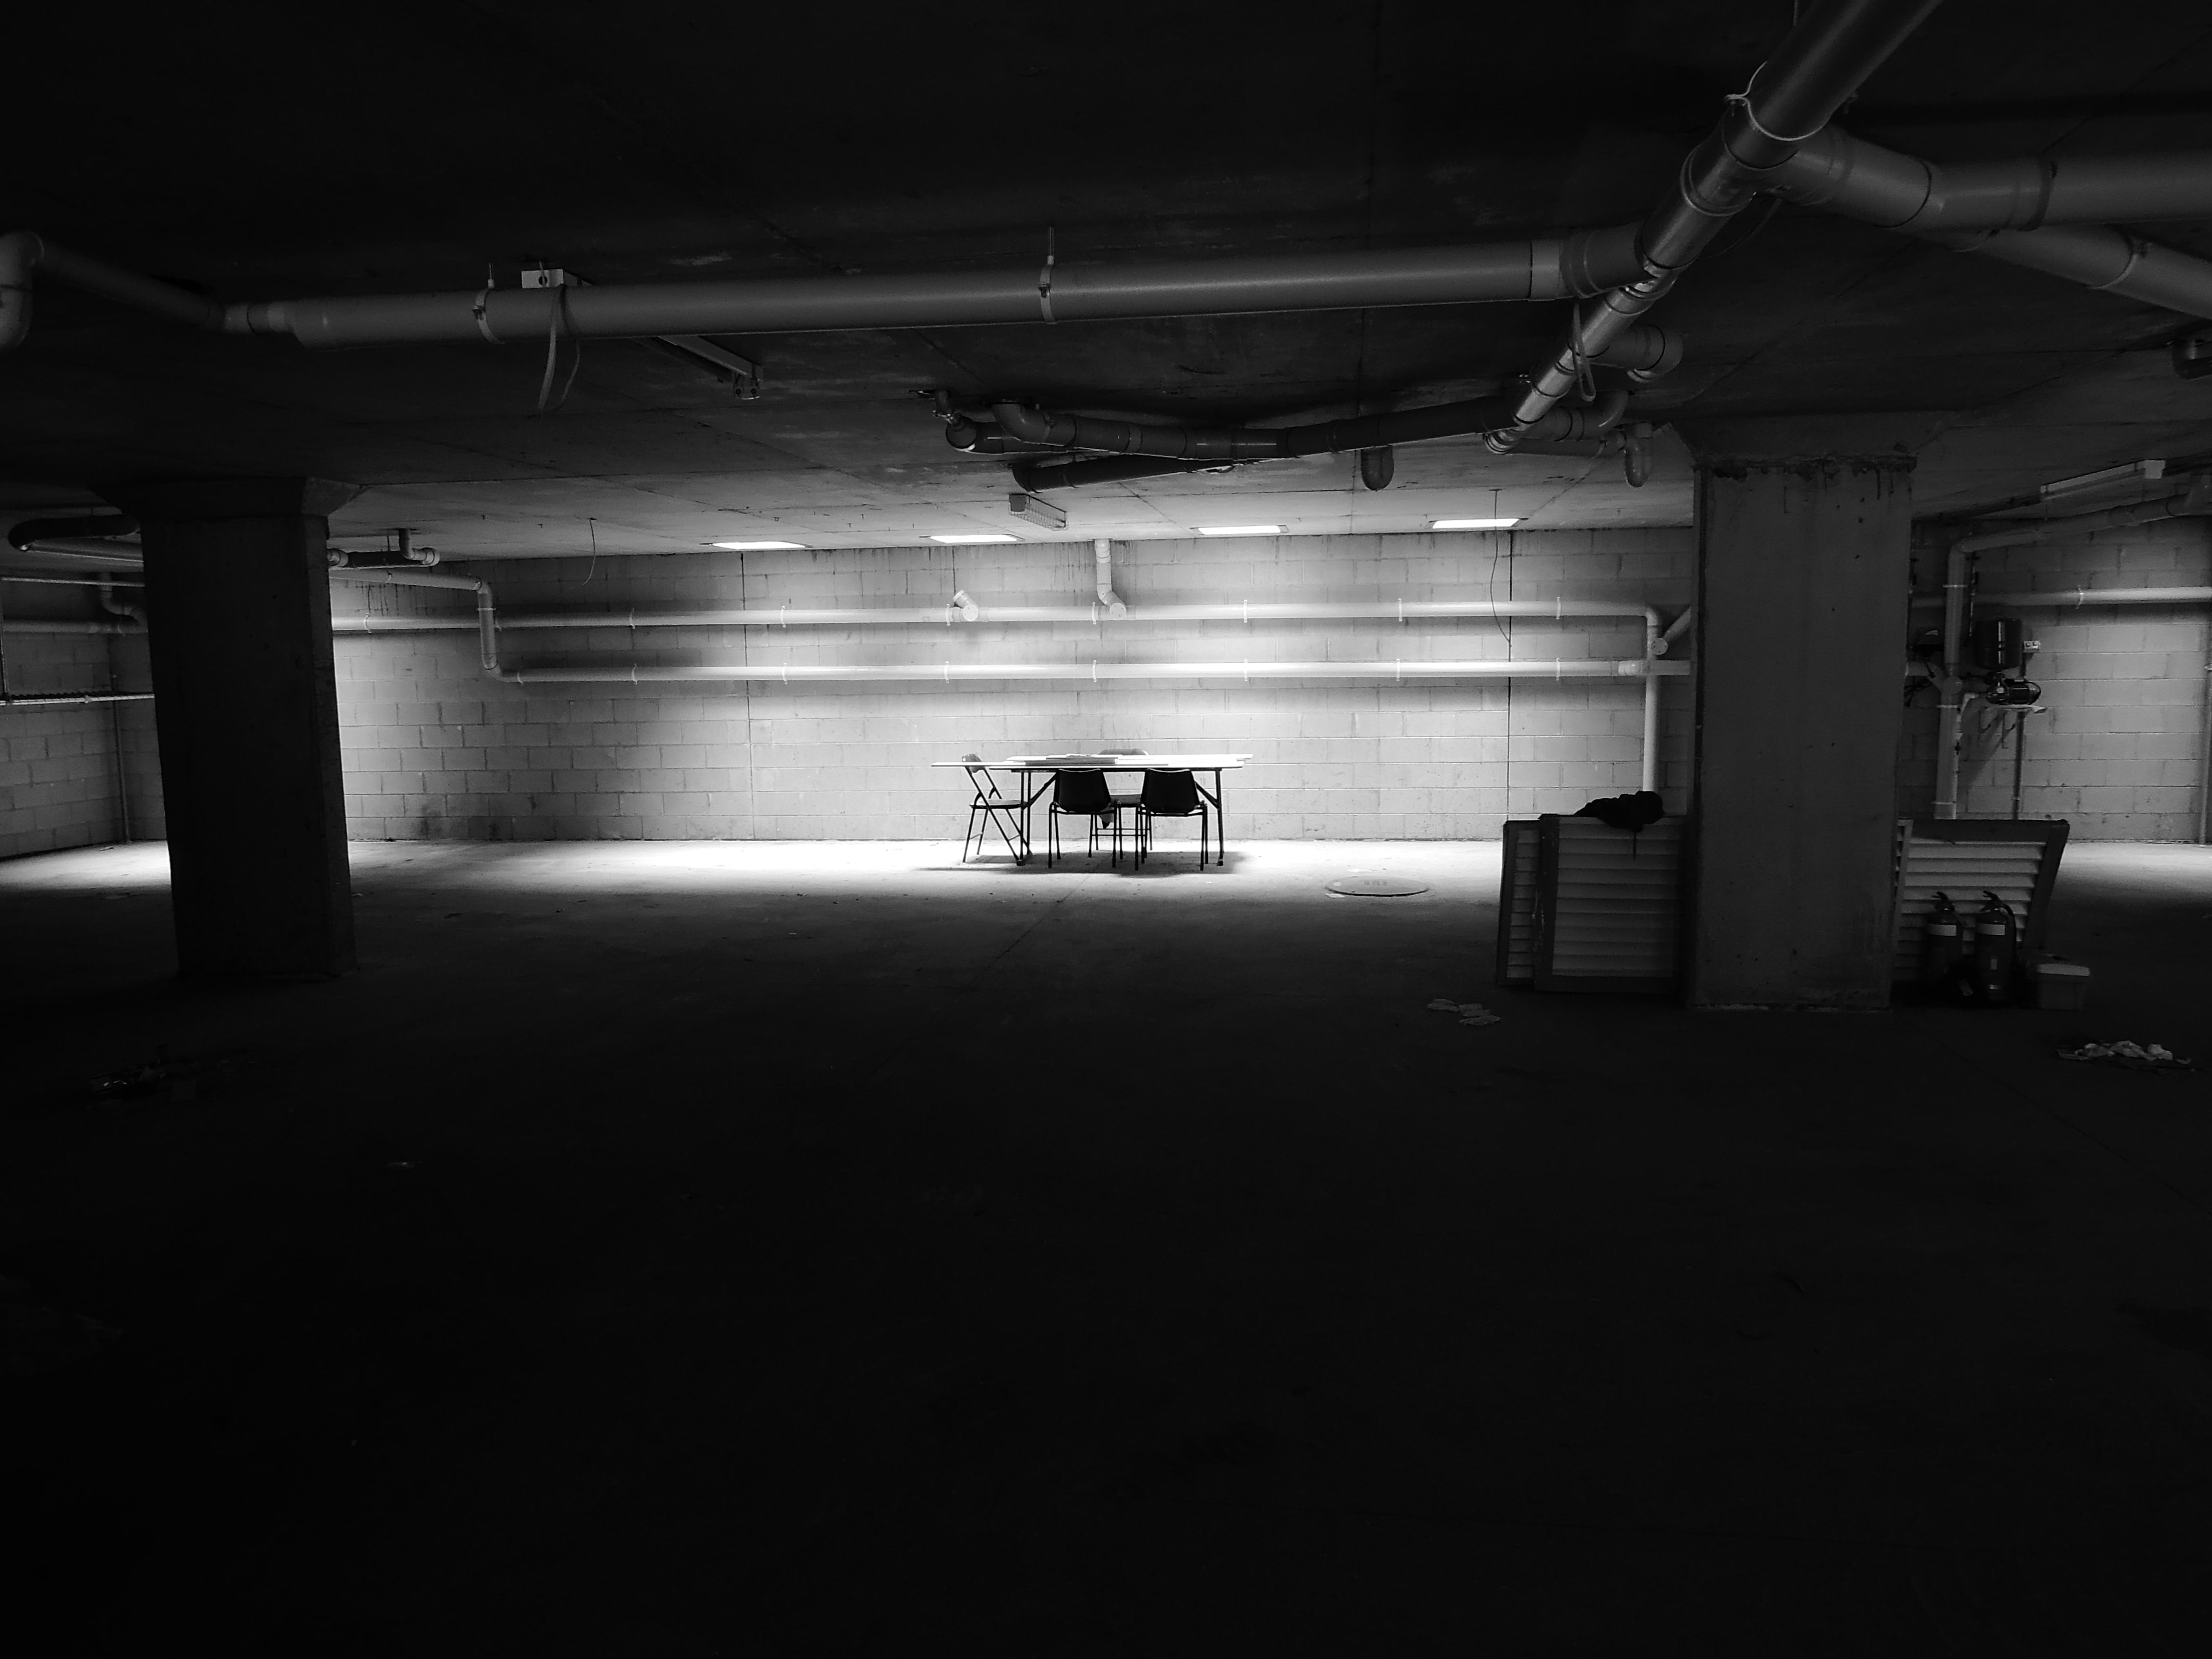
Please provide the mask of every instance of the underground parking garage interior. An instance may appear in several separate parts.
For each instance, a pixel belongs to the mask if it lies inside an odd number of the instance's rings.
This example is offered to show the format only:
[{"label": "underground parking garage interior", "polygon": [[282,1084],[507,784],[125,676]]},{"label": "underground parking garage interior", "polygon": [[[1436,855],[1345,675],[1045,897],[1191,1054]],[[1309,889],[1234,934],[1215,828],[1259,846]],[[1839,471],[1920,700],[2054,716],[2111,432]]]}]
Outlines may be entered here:
[{"label": "underground parking garage interior", "polygon": [[1567,9],[1355,3],[1068,15],[474,3],[21,21],[0,239],[0,910],[9,1038],[0,1125],[0,1376],[22,1650],[347,1655],[2150,1655],[2201,1651],[2212,1553],[2212,19],[2164,0],[1656,0]]}]

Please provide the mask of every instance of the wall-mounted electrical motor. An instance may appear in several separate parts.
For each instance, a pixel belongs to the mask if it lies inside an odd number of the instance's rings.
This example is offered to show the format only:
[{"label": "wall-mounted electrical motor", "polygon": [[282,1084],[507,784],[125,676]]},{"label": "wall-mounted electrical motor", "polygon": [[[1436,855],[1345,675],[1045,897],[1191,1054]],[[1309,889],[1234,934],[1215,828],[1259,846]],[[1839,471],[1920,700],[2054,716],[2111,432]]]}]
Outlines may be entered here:
[{"label": "wall-mounted electrical motor", "polygon": [[1995,677],[2014,673],[2025,665],[2026,640],[2023,621],[2014,617],[1990,617],[1975,621],[1971,632],[1971,647],[1975,663],[1983,673]]}]

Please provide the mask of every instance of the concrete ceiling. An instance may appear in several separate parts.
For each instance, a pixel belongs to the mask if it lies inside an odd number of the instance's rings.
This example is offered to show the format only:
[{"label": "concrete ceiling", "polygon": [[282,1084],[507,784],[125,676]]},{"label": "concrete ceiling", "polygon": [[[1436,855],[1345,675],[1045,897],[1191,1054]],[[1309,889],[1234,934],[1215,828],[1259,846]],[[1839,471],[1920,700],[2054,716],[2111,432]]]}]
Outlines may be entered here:
[{"label": "concrete ceiling", "polygon": [[[1678,0],[1522,8],[1354,3],[979,18],[941,9],[477,3],[329,10],[231,5],[221,18],[52,13],[22,29],[0,222],[230,299],[473,287],[544,260],[603,281],[953,269],[1019,263],[1041,255],[1049,225],[1064,263],[1475,241],[1635,219],[1790,22],[1791,0]],[[714,539],[777,537],[822,546],[887,544],[946,531],[1039,534],[1007,514],[1003,465],[949,450],[916,388],[1019,394],[1087,412],[1268,423],[1483,394],[1534,364],[1564,324],[1558,303],[729,339],[766,372],[757,401],[636,343],[588,343],[558,413],[534,413],[544,354],[524,347],[411,347],[311,354],[288,341],[201,337],[46,283],[29,343],[0,362],[0,507],[58,507],[128,477],[311,473],[369,486],[335,527],[415,526],[450,555],[690,550]],[[1747,214],[1660,313],[1691,342],[1683,369],[1638,402],[1643,416],[1940,410],[1917,484],[1924,511],[1996,507],[2046,478],[2121,459],[2212,454],[2212,382],[2174,379],[2163,348],[2192,325],[2172,313],[1807,211]],[[2212,15],[2197,4],[1950,0],[1845,112],[1847,126],[1937,159],[2212,146]],[[1364,492],[1346,457],[1065,493],[1069,535],[1182,536],[1203,523],[1272,521],[1300,532],[1419,530],[1430,516],[1512,514],[1534,527],[1687,522],[1689,467],[1675,444],[1640,491],[1610,462],[1496,457],[1462,440],[1401,448],[1392,489]],[[2212,223],[2146,227],[2160,241],[2212,255]]]}]

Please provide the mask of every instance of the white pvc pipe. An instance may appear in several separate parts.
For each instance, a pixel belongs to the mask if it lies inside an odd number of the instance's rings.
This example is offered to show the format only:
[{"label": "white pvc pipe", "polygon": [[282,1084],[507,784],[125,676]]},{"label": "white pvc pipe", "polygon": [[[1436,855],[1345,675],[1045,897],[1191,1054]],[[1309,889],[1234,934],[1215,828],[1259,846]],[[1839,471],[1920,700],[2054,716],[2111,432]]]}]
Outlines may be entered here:
[{"label": "white pvc pipe", "polygon": [[2104,606],[2133,605],[2187,605],[2212,603],[2212,586],[2186,587],[2099,588],[2081,587],[2070,590],[1976,594],[1975,603],[1978,609],[1993,606],[2024,608]]},{"label": "white pvc pipe", "polygon": [[630,684],[711,682],[804,683],[851,681],[952,682],[1008,680],[1103,682],[1115,680],[1296,678],[1382,680],[1514,678],[1548,679],[1685,677],[1691,665],[1646,659],[1504,659],[1443,660],[1418,659],[1357,661],[1236,661],[1137,663],[1035,663],[770,664],[538,668],[501,671],[497,678],[514,684]]},{"label": "white pvc pipe", "polygon": [[1095,539],[1096,591],[1099,603],[1105,607],[1109,617],[1117,620],[1126,618],[1127,606],[1113,590],[1111,580],[1111,540],[1103,538]]},{"label": "white pvc pipe", "polygon": [[[481,665],[487,673],[499,673],[496,635],[498,623],[492,592],[487,580],[459,575],[441,575],[419,568],[362,568],[341,567],[331,570],[331,578],[372,585],[435,588],[473,592],[477,603],[476,629],[478,633]],[[337,631],[337,622],[333,618],[333,631]]]},{"label": "white pvc pipe", "polygon": [[[1202,604],[1126,607],[1117,620],[1129,623],[1209,621],[1375,620],[1412,621],[1455,617],[1524,617],[1564,620],[1570,617],[1640,617],[1656,629],[1659,613],[1641,602],[1563,599]],[[496,624],[501,630],[607,628],[949,626],[964,618],[960,606],[921,607],[811,608],[761,606],[690,611],[501,612]],[[1110,616],[1105,605],[981,606],[973,621],[999,623],[1090,623]],[[422,617],[333,617],[333,627],[344,632],[437,631],[469,625],[459,619]],[[412,573],[338,569],[331,576],[349,580],[391,577],[396,585],[474,587],[467,577],[420,579]]]}]

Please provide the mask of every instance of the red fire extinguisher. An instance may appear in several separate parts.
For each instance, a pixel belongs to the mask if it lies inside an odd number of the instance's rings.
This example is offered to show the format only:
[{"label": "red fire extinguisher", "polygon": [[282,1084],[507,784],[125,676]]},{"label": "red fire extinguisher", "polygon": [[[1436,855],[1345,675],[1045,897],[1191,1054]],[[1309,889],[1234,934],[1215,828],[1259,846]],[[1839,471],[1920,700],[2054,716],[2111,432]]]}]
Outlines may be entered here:
[{"label": "red fire extinguisher", "polygon": [[1923,924],[1920,963],[1922,982],[1932,988],[1949,987],[1953,981],[1967,948],[1960,915],[1945,891],[1935,893],[1935,906]]},{"label": "red fire extinguisher", "polygon": [[1974,918],[1974,934],[1966,981],[1971,1000],[1984,1006],[2002,1006],[2012,1001],[2016,970],[2017,921],[2009,906],[1991,890],[1984,890],[1984,904]]}]

